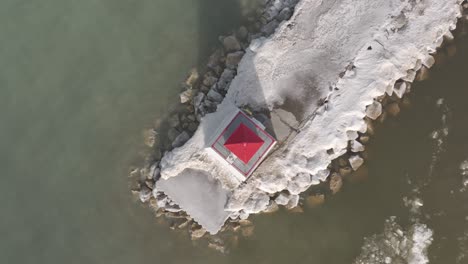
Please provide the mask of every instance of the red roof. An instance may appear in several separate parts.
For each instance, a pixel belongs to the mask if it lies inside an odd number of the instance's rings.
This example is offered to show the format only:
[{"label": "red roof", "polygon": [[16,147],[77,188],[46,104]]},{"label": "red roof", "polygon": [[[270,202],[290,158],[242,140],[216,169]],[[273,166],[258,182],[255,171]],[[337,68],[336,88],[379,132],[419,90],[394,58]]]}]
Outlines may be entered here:
[{"label": "red roof", "polygon": [[264,142],[257,134],[245,125],[242,122],[226,141],[223,145],[245,163],[248,163],[250,160],[257,152],[263,144]]}]

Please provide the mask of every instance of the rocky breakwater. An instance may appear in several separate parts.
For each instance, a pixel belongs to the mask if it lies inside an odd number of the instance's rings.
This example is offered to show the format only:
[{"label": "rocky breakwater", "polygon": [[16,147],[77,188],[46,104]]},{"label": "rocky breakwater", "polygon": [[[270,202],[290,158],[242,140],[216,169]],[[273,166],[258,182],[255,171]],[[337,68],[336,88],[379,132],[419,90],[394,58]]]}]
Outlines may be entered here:
[{"label": "rocky breakwater", "polygon": [[[247,13],[246,24],[241,26],[230,35],[219,37],[220,44],[209,57],[207,63],[204,67],[192,69],[182,85],[183,91],[179,94],[180,102],[173,105],[165,117],[158,120],[153,127],[145,130],[143,134],[146,148],[143,165],[131,168],[130,173],[132,184],[132,193],[136,199],[148,205],[154,212],[159,222],[168,224],[171,229],[178,229],[189,230],[192,240],[198,240],[206,235],[206,231],[163,193],[155,190],[155,183],[161,176],[160,161],[166,153],[185,144],[199,127],[200,122],[205,115],[216,111],[218,106],[224,99],[232,81],[237,74],[237,68],[252,40],[270,36],[282,21],[288,20],[292,15],[298,0],[262,0],[258,9],[253,13]],[[253,225],[247,220],[236,219],[229,222],[222,230],[249,237],[253,231]],[[210,247],[224,252],[226,241],[237,240],[237,235],[230,234],[228,239],[222,239],[212,236],[208,242]]]}]

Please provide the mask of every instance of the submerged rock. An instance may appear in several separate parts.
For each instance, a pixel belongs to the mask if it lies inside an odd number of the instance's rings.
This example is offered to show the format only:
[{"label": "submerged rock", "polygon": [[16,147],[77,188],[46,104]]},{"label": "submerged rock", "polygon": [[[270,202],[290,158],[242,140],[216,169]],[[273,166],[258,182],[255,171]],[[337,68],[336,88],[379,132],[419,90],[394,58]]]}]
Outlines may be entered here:
[{"label": "submerged rock", "polygon": [[190,138],[190,134],[188,132],[184,131],[182,133],[178,135],[172,143],[172,147],[176,148],[181,146],[187,142]]},{"label": "submerged rock", "polygon": [[223,43],[224,49],[228,52],[233,52],[241,50],[241,46],[239,42],[235,36],[228,36],[223,39]]},{"label": "submerged rock", "polygon": [[340,191],[343,185],[342,177],[339,174],[335,173],[331,175],[330,180],[329,187],[333,194],[335,194]]},{"label": "submerged rock", "polygon": [[148,146],[149,147],[153,147],[156,145],[158,137],[158,134],[156,130],[152,129],[145,129],[143,133],[144,140],[144,144]]},{"label": "submerged rock", "polygon": [[309,208],[313,208],[317,207],[321,205],[325,202],[325,195],[321,194],[315,194],[306,198],[306,204]]}]

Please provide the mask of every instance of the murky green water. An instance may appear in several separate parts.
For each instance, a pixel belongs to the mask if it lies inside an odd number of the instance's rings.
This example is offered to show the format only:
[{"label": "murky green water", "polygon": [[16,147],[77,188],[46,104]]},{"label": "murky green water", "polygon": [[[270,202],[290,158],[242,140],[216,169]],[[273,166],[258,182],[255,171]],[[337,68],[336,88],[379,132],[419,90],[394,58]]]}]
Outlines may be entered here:
[{"label": "murky green water", "polygon": [[[273,215],[255,217],[256,229],[253,237],[241,240],[237,249],[225,256],[204,248],[194,247],[187,237],[157,224],[149,211],[131,201],[128,190],[127,169],[136,156],[141,144],[141,131],[163,112],[177,96],[178,84],[191,66],[200,63],[221,34],[238,25],[239,14],[236,0],[70,1],[32,1],[4,0],[0,3],[0,205],[0,263],[24,264],[29,263],[273,263],[351,263],[360,253],[365,238],[382,232],[384,221],[393,215],[404,228],[411,223],[409,209],[403,204],[403,197],[413,195],[416,187],[424,205],[418,219],[434,231],[434,239],[428,255],[433,263],[468,263],[460,255],[464,249],[467,253],[468,227],[468,191],[462,192],[461,161],[468,159],[467,88],[468,43],[466,39],[459,43],[457,57],[433,72],[431,79],[415,86],[412,96],[412,106],[396,118],[388,120],[369,147],[369,176],[366,181],[346,185],[343,191],[328,201],[323,207],[292,215],[284,212]],[[450,128],[447,136],[435,139],[430,137],[435,130]],[[435,104],[441,97],[449,114],[443,123],[444,110]]]}]

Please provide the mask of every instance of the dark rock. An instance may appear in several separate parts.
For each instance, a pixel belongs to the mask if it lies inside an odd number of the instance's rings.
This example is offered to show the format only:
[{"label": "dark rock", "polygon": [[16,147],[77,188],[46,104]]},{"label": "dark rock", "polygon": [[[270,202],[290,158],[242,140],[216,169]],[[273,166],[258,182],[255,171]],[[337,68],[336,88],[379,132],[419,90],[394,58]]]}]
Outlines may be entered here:
[{"label": "dark rock", "polygon": [[272,20],[262,28],[262,33],[267,36],[268,36],[274,33],[276,28],[278,27],[279,23],[277,20]]},{"label": "dark rock", "polygon": [[229,85],[233,79],[235,75],[235,71],[230,69],[225,69],[221,75],[217,84],[218,89],[223,91],[227,91],[229,87]]},{"label": "dark rock", "polygon": [[223,39],[223,45],[226,52],[232,52],[239,51],[241,48],[241,46],[239,42],[235,36],[228,36]]},{"label": "dark rock", "polygon": [[180,132],[174,128],[170,128],[168,131],[168,138],[170,142],[172,142],[179,136]]},{"label": "dark rock", "polygon": [[226,67],[232,69],[236,69],[240,61],[245,53],[242,51],[236,51],[238,52],[230,53],[228,54],[226,58]]},{"label": "dark rock", "polygon": [[211,69],[213,69],[217,67],[221,63],[221,59],[224,55],[224,51],[221,49],[217,49],[209,58],[209,60],[207,66]]},{"label": "dark rock", "polygon": [[214,102],[218,103],[222,102],[223,98],[223,96],[219,93],[213,89],[212,89],[208,92],[207,97]]},{"label": "dark rock", "polygon": [[148,201],[149,201],[152,196],[152,191],[148,186],[144,185],[141,188],[139,195],[139,197],[140,201],[144,203]]},{"label": "dark rock", "polygon": [[276,19],[279,21],[281,21],[288,20],[292,15],[292,10],[288,7],[284,8],[283,8],[278,15]]},{"label": "dark rock", "polygon": [[196,130],[197,132],[198,124],[194,122],[190,122],[192,123],[189,123],[187,127],[188,131],[193,132],[191,133],[195,133]]},{"label": "dark rock", "polygon": [[199,107],[202,103],[205,98],[205,94],[200,92],[201,93],[199,93],[195,96],[193,100],[193,104],[195,109],[198,109]]},{"label": "dark rock", "polygon": [[207,75],[203,81],[203,85],[208,86],[206,87],[210,87],[215,84],[218,80],[216,77],[209,75],[208,76]]},{"label": "dark rock", "polygon": [[246,41],[248,37],[248,33],[249,33],[246,27],[242,26],[238,29],[238,30],[236,35],[238,39],[242,41]]},{"label": "dark rock", "polygon": [[190,138],[190,134],[188,132],[184,131],[182,133],[178,135],[172,143],[172,147],[176,148],[181,146],[187,142]]},{"label": "dark rock", "polygon": [[171,116],[168,119],[168,123],[170,127],[175,128],[179,126],[180,124],[180,120],[178,114],[175,114]]}]

